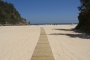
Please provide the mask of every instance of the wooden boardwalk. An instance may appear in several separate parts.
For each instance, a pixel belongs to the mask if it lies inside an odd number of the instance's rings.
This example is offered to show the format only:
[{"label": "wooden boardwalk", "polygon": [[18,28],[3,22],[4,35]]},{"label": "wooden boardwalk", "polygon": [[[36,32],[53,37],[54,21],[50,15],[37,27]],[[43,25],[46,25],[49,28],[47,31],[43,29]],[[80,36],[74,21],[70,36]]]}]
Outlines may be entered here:
[{"label": "wooden boardwalk", "polygon": [[53,55],[52,52],[51,48],[49,44],[47,36],[45,32],[44,28],[41,27],[41,31],[40,35],[39,40],[36,47],[35,48],[34,52],[32,56],[31,60],[55,60]]}]

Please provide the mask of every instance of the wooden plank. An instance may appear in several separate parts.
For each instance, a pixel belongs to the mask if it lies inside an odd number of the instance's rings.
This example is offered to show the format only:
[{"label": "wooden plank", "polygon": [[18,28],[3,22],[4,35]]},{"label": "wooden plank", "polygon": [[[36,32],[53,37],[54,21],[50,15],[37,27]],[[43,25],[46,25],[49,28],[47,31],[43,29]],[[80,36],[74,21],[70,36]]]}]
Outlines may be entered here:
[{"label": "wooden plank", "polygon": [[48,40],[47,36],[45,32],[44,28],[41,28],[41,31],[39,40],[36,47],[35,48],[34,52],[32,56],[31,60],[55,60],[53,54],[49,43]]}]

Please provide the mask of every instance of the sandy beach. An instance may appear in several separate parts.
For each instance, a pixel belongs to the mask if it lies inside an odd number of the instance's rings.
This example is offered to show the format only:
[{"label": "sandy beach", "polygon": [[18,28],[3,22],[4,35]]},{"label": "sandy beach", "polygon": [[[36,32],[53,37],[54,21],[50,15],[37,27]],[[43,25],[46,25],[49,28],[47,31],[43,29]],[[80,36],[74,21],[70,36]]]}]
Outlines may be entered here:
[{"label": "sandy beach", "polygon": [[72,31],[71,29],[75,27],[77,25],[43,25],[39,26],[0,26],[0,60],[30,60],[33,54],[35,48],[39,39],[40,33],[40,27],[43,27],[45,29],[47,37],[51,47],[53,55],[54,55],[55,60],[90,60],[90,39],[85,38],[83,34]]},{"label": "sandy beach", "polygon": [[32,27],[34,26],[6,26],[4,27],[0,27],[0,60],[30,60],[30,59],[32,55],[34,50],[39,38],[40,32],[40,28],[36,26]]}]

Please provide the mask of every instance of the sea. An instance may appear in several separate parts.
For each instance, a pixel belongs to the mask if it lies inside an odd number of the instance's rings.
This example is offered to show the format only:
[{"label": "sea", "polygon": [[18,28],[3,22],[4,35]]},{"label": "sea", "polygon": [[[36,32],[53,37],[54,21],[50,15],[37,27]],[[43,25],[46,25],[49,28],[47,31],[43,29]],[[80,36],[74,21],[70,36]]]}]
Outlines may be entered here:
[{"label": "sea", "polygon": [[79,23],[33,23],[30,25],[70,25],[77,24]]}]

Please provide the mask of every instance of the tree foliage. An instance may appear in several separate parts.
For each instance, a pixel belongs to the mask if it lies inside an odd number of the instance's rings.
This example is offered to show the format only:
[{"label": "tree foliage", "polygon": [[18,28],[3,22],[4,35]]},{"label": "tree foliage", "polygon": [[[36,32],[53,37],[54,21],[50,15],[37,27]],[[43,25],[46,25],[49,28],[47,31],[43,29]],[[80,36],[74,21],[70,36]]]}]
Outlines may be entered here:
[{"label": "tree foliage", "polygon": [[81,4],[78,8],[80,12],[78,18],[79,22],[77,26],[76,25],[76,29],[80,30],[87,33],[90,33],[90,0],[80,0]]},{"label": "tree foliage", "polygon": [[29,20],[28,25],[30,25],[30,21]]},{"label": "tree foliage", "polygon": [[2,24],[6,25],[5,24],[17,25],[15,24],[26,24],[26,19],[22,18],[17,10],[15,9],[13,4],[6,2],[5,2],[1,0],[0,1],[0,24],[4,25]]}]

